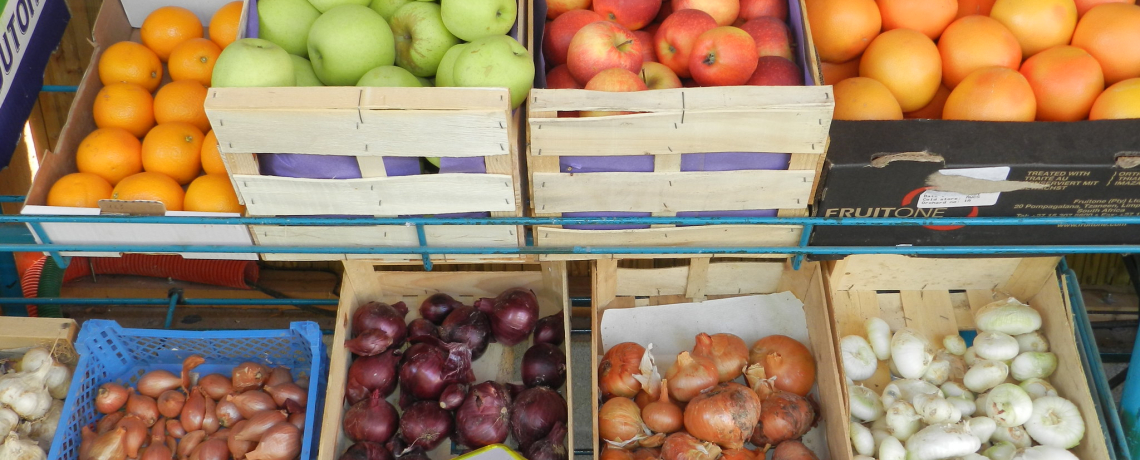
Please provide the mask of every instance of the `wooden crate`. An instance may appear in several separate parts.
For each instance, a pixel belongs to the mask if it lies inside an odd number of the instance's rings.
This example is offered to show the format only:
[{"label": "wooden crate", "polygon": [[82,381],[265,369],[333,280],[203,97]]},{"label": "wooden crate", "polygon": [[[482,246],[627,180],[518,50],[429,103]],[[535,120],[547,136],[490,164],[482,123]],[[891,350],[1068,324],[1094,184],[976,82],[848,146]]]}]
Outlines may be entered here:
[{"label": "wooden crate", "polygon": [[[693,258],[671,267],[659,268],[625,268],[644,265],[631,260],[599,259],[594,262],[593,280],[593,328],[595,334],[591,344],[593,434],[594,456],[598,458],[601,441],[598,434],[598,412],[600,401],[597,368],[604,351],[601,341],[601,318],[608,309],[646,307],[788,291],[804,303],[804,312],[811,343],[806,344],[815,356],[817,365],[816,386],[820,400],[827,447],[833,453],[848,443],[845,435],[848,415],[836,406],[841,399],[840,376],[835,366],[828,364],[836,362],[836,346],[830,324],[821,268],[817,262],[806,263],[798,270],[793,270],[787,262],[761,261],[718,261],[705,258]],[[660,368],[662,376],[668,369]],[[708,330],[709,334],[721,331]]]},{"label": "wooden crate", "polygon": [[[336,460],[351,444],[341,429],[343,413],[349,407],[343,403],[347,373],[352,357],[343,345],[351,329],[351,318],[359,306],[371,301],[395,302],[404,300],[409,308],[408,320],[419,317],[418,307],[423,300],[434,293],[446,293],[468,305],[483,297],[494,297],[507,288],[524,287],[536,292],[542,317],[561,312],[565,315],[566,384],[561,390],[569,409],[567,447],[573,449],[573,401],[571,395],[570,313],[565,263],[555,262],[487,265],[483,267],[438,265],[431,273],[410,267],[387,267],[374,261],[352,260],[344,262],[344,275],[332,346],[328,387],[318,460]],[[473,363],[477,382],[495,380],[501,382],[520,381],[517,369],[523,354],[530,346],[528,341],[512,347],[505,347],[497,343],[490,344],[482,357]],[[434,460],[452,458],[449,441],[428,454]],[[398,392],[388,400],[396,402]]]},{"label": "wooden crate", "polygon": [[28,349],[37,346],[56,350],[55,356],[66,364],[74,366],[77,356],[73,345],[78,329],[77,323],[73,319],[56,318],[4,317],[0,322],[0,354],[16,353],[20,355]]},{"label": "wooden crate", "polygon": [[[1100,421],[1084,372],[1077,370],[1083,365],[1076,343],[1071,307],[1068,301],[1067,288],[1054,272],[1060,257],[1024,258],[963,259],[916,258],[896,255],[856,255],[830,263],[827,280],[836,344],[843,335],[865,335],[864,321],[871,317],[881,317],[895,330],[904,326],[924,331],[934,340],[964,330],[974,330],[973,312],[993,301],[1005,298],[1001,294],[1012,296],[1038,310],[1043,318],[1042,332],[1048,337],[1051,351],[1057,354],[1060,371],[1048,378],[1060,395],[1077,405],[1086,424],[1085,438],[1072,452],[1082,459],[1105,459],[1109,456]],[[832,452],[835,459],[851,459],[855,455],[846,441],[843,448]],[[879,392],[887,382],[879,378],[887,374],[881,372],[870,381],[862,383]],[[844,383],[842,409],[848,417],[847,388]]]}]

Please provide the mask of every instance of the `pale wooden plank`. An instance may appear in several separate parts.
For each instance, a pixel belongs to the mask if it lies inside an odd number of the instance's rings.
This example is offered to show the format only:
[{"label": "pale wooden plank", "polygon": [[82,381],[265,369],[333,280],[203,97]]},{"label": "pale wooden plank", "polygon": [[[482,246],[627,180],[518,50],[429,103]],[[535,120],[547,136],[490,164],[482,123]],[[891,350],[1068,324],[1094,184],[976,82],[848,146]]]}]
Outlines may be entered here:
[{"label": "pale wooden plank", "polygon": [[247,210],[250,215],[314,215],[337,214],[386,216],[491,211],[511,211],[515,209],[513,181],[511,176],[484,174],[434,174],[412,176],[357,179],[331,180],[235,175],[234,179],[246,201]]},{"label": "pale wooden plank", "polygon": [[966,293],[971,313],[971,326],[972,324],[972,317],[984,306],[995,301],[995,292],[992,290],[967,290]]},{"label": "pale wooden plank", "polygon": [[751,261],[747,262],[718,262],[709,264],[705,292],[706,296],[746,295],[757,294],[768,294],[781,291],[778,285],[785,270],[785,262]]},{"label": "pale wooden plank", "polygon": [[475,110],[490,109],[509,110],[509,101],[504,88],[447,88],[441,87],[421,88],[297,87],[275,87],[271,88],[210,88],[205,106],[208,116],[211,111],[240,110],[255,108],[262,110],[295,110],[341,108],[421,110]]},{"label": "pale wooden plank", "polygon": [[[682,266],[651,269],[620,268],[616,270],[615,296],[640,296],[684,295],[685,291],[685,285],[688,275],[688,267]],[[598,260],[599,265],[604,261]]]},{"label": "pale wooden plank", "polygon": [[[673,172],[681,172],[681,157],[677,155],[656,155],[654,158],[654,173]],[[655,217],[669,217],[677,215],[675,211],[658,211],[650,214]],[[650,228],[671,228],[677,226],[672,224],[652,224]]]},{"label": "pale wooden plank", "polygon": [[356,159],[362,178],[387,177],[386,168],[383,161],[383,157],[371,156],[358,156]]},{"label": "pale wooden plank", "polygon": [[[258,238],[259,246],[327,246],[336,244],[372,247],[385,247],[420,246],[415,226],[270,226],[256,225],[250,227],[251,233]],[[516,245],[519,227],[500,225],[426,225],[424,231],[428,244],[443,247],[510,247]]]},{"label": "pale wooden plank", "polygon": [[880,317],[887,322],[893,332],[906,326],[906,317],[903,309],[901,297],[899,293],[875,293],[879,307],[879,313]]},{"label": "pale wooden plank", "polygon": [[443,292],[458,298],[462,297],[471,298],[494,297],[508,288],[521,287],[538,291],[542,289],[542,273],[538,271],[501,271],[491,272],[469,271],[430,271],[431,276],[425,276],[426,272],[389,271],[371,281],[376,287],[389,296],[425,298],[433,294]]},{"label": "pale wooden plank", "polygon": [[942,338],[947,335],[958,335],[958,330],[948,290],[926,290],[922,291],[904,290],[899,293],[907,326],[926,334],[932,343],[941,343]]},{"label": "pale wooden plank", "polygon": [[684,285],[684,296],[692,301],[702,301],[706,299],[708,289],[710,257],[695,257],[690,259],[690,264],[688,268],[686,282]]},{"label": "pale wooden plank", "polygon": [[[535,228],[535,246],[561,247],[578,245],[599,247],[622,246],[700,246],[715,245],[725,247],[766,246],[793,246],[797,244],[802,230],[800,226],[759,226],[737,225],[717,225],[656,229],[590,230],[564,229],[544,226]],[[728,255],[736,258],[742,255]]]},{"label": "pale wooden plank", "polygon": [[805,207],[811,187],[811,171],[752,171],[651,173],[534,174],[533,197],[535,209],[541,212],[611,211],[632,212],[739,210],[797,208]]},{"label": "pale wooden plank", "polygon": [[854,255],[846,258],[840,285],[833,287],[837,289],[895,290],[992,289],[1011,277],[1020,262],[1021,258],[949,259],[939,259],[891,255]]},{"label": "pale wooden plank", "polygon": [[[543,261],[582,261],[608,259],[616,258],[614,254],[543,254],[538,256],[538,260]],[[766,261],[775,260],[783,260],[791,256],[788,254],[769,254],[755,255],[721,254],[719,255],[713,255],[713,258],[753,259]],[[674,254],[638,254],[637,257],[641,259],[675,259],[679,257],[704,256],[710,255],[706,253],[692,252],[694,253]]]},{"label": "pale wooden plank", "polygon": [[595,312],[605,309],[609,304],[617,295],[617,280],[618,274],[617,261],[613,259],[596,260],[593,264],[592,276],[593,286],[592,300]]},{"label": "pale wooden plank", "polygon": [[[492,217],[520,217],[524,215],[522,191],[522,179],[521,174],[522,168],[520,155],[523,139],[519,129],[522,125],[522,111],[518,111],[510,117],[511,122],[508,126],[508,137],[510,141],[509,155],[492,155],[484,157],[485,173],[507,175],[512,176],[515,207],[514,211],[496,211],[491,214]],[[525,245],[525,238],[520,232],[519,237],[519,245]]]},{"label": "pale wooden plank", "polygon": [[1014,271],[1002,285],[996,289],[1010,295],[1024,302],[1028,298],[1040,291],[1042,283],[1049,282],[1056,282],[1055,269],[1060,260],[1060,256],[1050,257],[1023,258]]},{"label": "pale wooden plank", "polygon": [[614,93],[584,90],[560,90],[538,89],[532,90],[528,102],[532,113],[530,118],[534,118],[534,112],[550,112],[588,110],[619,110],[645,112],[718,111],[737,109],[776,109],[825,107],[834,105],[829,88],[807,86],[787,87],[733,86],[712,88],[680,88],[642,92]]},{"label": "pale wooden plank", "polygon": [[956,323],[958,330],[973,329],[973,314],[967,292],[950,292],[950,298]]}]

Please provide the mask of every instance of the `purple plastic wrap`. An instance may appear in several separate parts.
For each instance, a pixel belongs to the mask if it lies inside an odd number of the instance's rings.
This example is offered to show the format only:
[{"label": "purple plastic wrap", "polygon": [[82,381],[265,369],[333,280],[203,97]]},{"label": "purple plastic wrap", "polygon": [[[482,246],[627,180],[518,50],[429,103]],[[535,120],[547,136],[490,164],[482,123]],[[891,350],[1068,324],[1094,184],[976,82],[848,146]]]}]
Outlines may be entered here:
[{"label": "purple plastic wrap", "polygon": [[[356,157],[348,156],[299,154],[258,154],[259,170],[261,174],[273,176],[318,179],[356,179],[362,177]],[[387,176],[391,177],[415,175],[420,174],[420,161],[418,157],[382,157]]]}]

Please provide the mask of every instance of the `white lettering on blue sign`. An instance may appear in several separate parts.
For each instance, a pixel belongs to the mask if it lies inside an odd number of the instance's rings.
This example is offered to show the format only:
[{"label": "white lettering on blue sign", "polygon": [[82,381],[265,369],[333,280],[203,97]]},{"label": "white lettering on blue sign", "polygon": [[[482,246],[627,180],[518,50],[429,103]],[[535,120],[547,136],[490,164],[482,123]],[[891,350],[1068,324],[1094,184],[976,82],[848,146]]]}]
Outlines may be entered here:
[{"label": "white lettering on blue sign", "polygon": [[39,20],[41,0],[9,0],[0,14],[0,55],[0,101],[6,98],[11,86],[13,74],[18,70],[27,46]]}]

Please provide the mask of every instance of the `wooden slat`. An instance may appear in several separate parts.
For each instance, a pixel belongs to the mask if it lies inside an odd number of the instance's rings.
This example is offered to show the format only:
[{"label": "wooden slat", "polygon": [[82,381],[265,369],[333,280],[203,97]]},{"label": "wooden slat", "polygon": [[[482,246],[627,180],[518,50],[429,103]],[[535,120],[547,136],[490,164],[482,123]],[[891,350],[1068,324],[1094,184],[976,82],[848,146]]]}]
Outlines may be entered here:
[{"label": "wooden slat", "polygon": [[359,179],[331,180],[235,175],[234,179],[241,191],[250,215],[320,215],[332,213],[340,214],[386,216],[492,211],[514,211],[515,207],[513,180],[510,176],[483,174],[436,174],[428,175]]},{"label": "wooden slat", "polygon": [[838,282],[832,288],[838,290],[860,289],[867,290],[910,290],[993,289],[1012,277],[1022,259],[1018,258],[952,259],[940,259],[913,257],[898,255],[855,255],[847,258],[840,274],[832,276],[833,282]]},{"label": "wooden slat", "polygon": [[509,96],[504,88],[429,88],[325,87],[276,87],[272,88],[210,88],[206,105],[207,111],[244,110],[254,107],[265,110],[286,109],[294,110],[307,109],[322,109],[338,107],[359,107],[365,110],[380,109],[415,110],[471,110],[496,109],[509,110]]},{"label": "wooden slat", "polygon": [[[251,232],[262,246],[289,246],[300,247],[311,246],[350,245],[372,247],[384,247],[419,246],[416,227],[402,226],[267,226],[257,225],[250,228]],[[485,225],[426,225],[423,229],[429,245],[445,247],[478,247],[483,246],[508,247],[516,245],[519,227],[500,225],[495,226]]]},{"label": "wooden slat", "polygon": [[[778,109],[826,107],[833,104],[830,88],[815,86],[781,87],[733,86],[735,87],[665,89],[647,92],[607,93],[585,90],[557,90],[533,89],[528,100],[531,111],[550,112],[588,110],[619,110],[644,112],[719,111],[738,109]],[[535,118],[533,112],[530,118]]]},{"label": "wooden slat", "polygon": [[[713,262],[708,264],[704,294],[708,296],[744,295],[763,294],[777,292],[777,285],[784,268],[783,262]],[[686,284],[692,277],[687,266],[649,269],[618,269],[616,273],[616,296],[666,296],[673,295],[689,297],[686,293]],[[597,264],[617,262],[610,260],[598,260]]]},{"label": "wooden slat", "polygon": [[684,296],[692,301],[702,301],[706,299],[709,279],[709,257],[696,257],[689,260],[690,264],[688,268],[686,283],[684,285]]},{"label": "wooden slat", "polygon": [[[655,155],[653,173],[681,172],[681,157],[677,155]],[[657,211],[650,214],[655,217],[671,217],[676,215],[676,211]],[[650,228],[669,228],[677,226],[670,224],[652,224]]]},{"label": "wooden slat", "polygon": [[958,330],[948,290],[927,290],[921,291],[905,290],[900,292],[900,297],[907,326],[926,334],[932,343],[941,343],[942,338],[947,335],[958,335]]},{"label": "wooden slat", "polygon": [[592,211],[642,212],[777,209],[806,207],[811,186],[812,171],[758,171],[687,172],[669,173],[601,173],[579,174],[534,174],[534,208],[540,212],[569,212]]},{"label": "wooden slat", "polygon": [[880,318],[884,319],[888,324],[893,332],[906,326],[906,316],[904,312],[901,297],[899,293],[876,293],[880,311]]},{"label": "wooden slat", "polygon": [[865,320],[869,318],[880,316],[880,307],[877,295],[871,291],[838,291],[833,295],[832,299],[835,304],[835,312],[837,327],[837,332],[840,336],[855,335],[866,336]]},{"label": "wooden slat", "polygon": [[1060,260],[1060,256],[1052,257],[1023,258],[1008,279],[998,290],[1006,293],[1024,302],[1028,298],[1040,291],[1042,283],[1049,282],[1056,283],[1055,269]]}]

